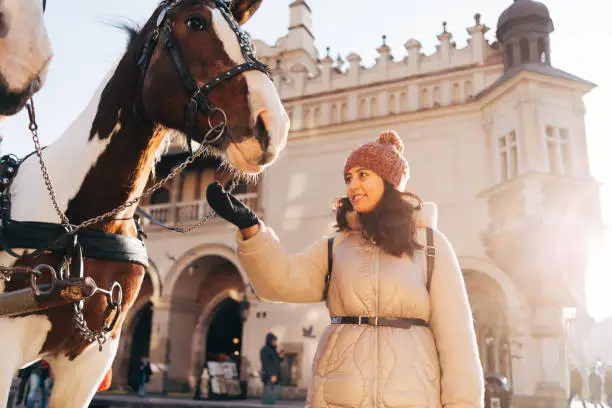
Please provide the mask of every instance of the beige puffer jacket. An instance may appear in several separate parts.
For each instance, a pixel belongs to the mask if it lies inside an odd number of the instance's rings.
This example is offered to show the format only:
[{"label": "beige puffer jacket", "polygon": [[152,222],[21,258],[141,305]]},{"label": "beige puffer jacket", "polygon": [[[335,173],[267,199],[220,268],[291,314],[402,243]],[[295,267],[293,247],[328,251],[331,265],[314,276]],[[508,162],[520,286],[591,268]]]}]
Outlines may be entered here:
[{"label": "beige puffer jacket", "polygon": [[[472,318],[462,274],[453,250],[445,236],[436,230],[436,209],[434,204],[426,203],[417,220],[417,242],[426,245],[425,225],[434,228],[434,243],[437,250],[430,291],[426,291],[426,264],[424,252],[419,250],[412,260],[409,256],[395,257],[362,240],[359,232],[339,233],[335,239],[333,272],[328,295],[328,307],[332,316],[365,316],[421,318],[429,322],[431,327],[414,326],[408,329],[351,325],[329,325],[322,334],[313,365],[313,374],[309,388],[307,406],[314,408],[390,408],[421,407],[472,408],[481,406],[483,397],[483,375],[479,359]],[[300,253],[290,256],[286,254],[273,230],[261,223],[260,231],[253,237],[245,241],[238,231],[238,255],[260,297],[270,301],[301,303],[322,302],[327,272],[327,237],[322,238]]]}]

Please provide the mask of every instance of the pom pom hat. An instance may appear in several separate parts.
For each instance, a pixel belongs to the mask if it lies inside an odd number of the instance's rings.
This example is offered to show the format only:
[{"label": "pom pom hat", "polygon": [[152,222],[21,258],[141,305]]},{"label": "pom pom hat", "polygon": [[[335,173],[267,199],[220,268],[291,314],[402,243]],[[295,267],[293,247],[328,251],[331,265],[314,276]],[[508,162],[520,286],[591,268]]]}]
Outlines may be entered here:
[{"label": "pom pom hat", "polygon": [[392,185],[399,191],[403,191],[409,177],[409,168],[407,160],[402,156],[403,150],[403,144],[397,133],[394,130],[382,132],[375,142],[366,143],[360,146],[350,154],[346,161],[344,168],[345,176],[349,170],[355,167],[363,167],[373,171],[386,181]]}]

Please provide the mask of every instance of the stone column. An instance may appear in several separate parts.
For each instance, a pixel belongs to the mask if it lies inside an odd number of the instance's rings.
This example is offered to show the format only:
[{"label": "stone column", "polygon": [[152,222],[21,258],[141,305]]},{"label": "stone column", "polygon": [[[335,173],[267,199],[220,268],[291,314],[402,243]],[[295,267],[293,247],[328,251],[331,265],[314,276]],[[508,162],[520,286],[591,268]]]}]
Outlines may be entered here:
[{"label": "stone column", "polygon": [[535,340],[538,345],[539,363],[540,368],[539,375],[536,380],[536,396],[548,399],[561,400],[565,398],[566,394],[566,374],[567,370],[566,351],[566,345],[564,336],[563,317],[562,308],[558,306],[543,305],[534,307],[534,312],[532,330],[532,334]]},{"label": "stone column", "polygon": [[148,389],[152,392],[165,392],[164,385],[167,374],[168,352],[169,340],[168,336],[171,304],[171,299],[167,296],[163,296],[153,301],[153,312],[151,332],[150,355],[150,362],[161,370],[151,377]]},{"label": "stone column", "polygon": [[152,392],[183,392],[189,390],[188,377],[189,373],[193,330],[195,317],[194,313],[197,307],[196,302],[164,296],[155,301],[153,307],[153,318],[150,351],[150,357],[151,363],[157,366],[161,371],[151,377],[149,388]]},{"label": "stone column", "polygon": [[186,392],[190,391],[189,377],[192,367],[191,360],[192,356],[193,336],[196,324],[198,304],[194,300],[188,299],[184,299],[174,296],[171,303],[168,328],[169,327],[167,347],[167,361],[168,369],[164,387],[167,391],[174,392]]},{"label": "stone column", "polygon": [[537,365],[534,361],[536,354],[533,349],[533,343],[529,334],[529,320],[528,311],[524,309],[509,309],[507,312],[508,330],[508,358],[510,367],[511,379],[514,395],[525,396],[532,395],[534,391],[534,377]]}]

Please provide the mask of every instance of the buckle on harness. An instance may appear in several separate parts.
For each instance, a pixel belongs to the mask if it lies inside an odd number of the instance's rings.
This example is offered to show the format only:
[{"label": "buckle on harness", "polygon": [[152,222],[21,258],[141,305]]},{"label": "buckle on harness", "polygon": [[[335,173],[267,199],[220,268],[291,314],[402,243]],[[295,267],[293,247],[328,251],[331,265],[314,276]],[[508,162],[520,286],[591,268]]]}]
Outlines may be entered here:
[{"label": "buckle on harness", "polygon": [[434,246],[430,246],[428,244],[425,251],[427,256],[434,257],[435,257],[436,253],[436,249]]}]

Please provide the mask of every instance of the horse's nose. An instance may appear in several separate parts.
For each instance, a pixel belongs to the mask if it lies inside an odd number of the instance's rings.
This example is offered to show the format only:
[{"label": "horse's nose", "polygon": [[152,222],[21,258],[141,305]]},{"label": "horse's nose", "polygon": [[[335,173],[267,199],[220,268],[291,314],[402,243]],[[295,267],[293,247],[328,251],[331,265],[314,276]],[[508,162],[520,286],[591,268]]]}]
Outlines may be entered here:
[{"label": "horse's nose", "polygon": [[254,129],[253,130],[256,137],[260,145],[263,152],[267,151],[270,143],[270,139],[269,132],[260,113],[257,118]]}]

